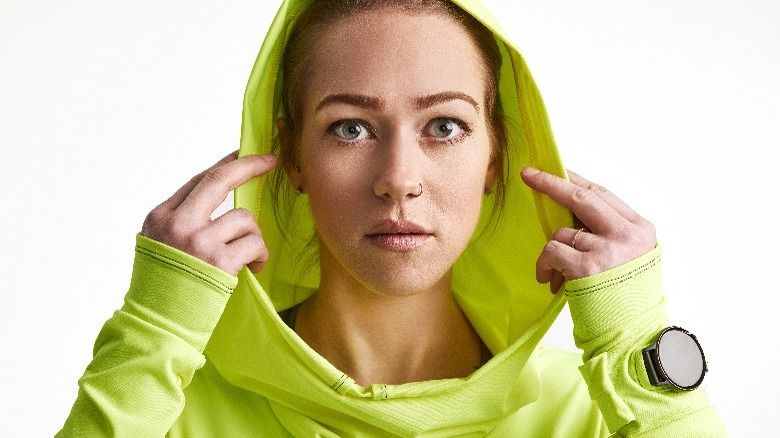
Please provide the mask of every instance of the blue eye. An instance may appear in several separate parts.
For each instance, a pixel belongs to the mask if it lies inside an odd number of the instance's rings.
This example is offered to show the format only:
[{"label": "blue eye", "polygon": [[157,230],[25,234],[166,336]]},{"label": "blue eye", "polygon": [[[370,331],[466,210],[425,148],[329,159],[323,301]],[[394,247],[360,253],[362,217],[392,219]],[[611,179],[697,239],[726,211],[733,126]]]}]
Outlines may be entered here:
[{"label": "blue eye", "polygon": [[330,129],[336,136],[343,140],[352,141],[365,139],[369,133],[367,128],[360,122],[356,121],[340,121],[333,124]]},{"label": "blue eye", "polygon": [[451,138],[459,135],[464,130],[459,123],[452,119],[442,118],[432,120],[430,127],[431,133],[434,137],[445,139]]}]

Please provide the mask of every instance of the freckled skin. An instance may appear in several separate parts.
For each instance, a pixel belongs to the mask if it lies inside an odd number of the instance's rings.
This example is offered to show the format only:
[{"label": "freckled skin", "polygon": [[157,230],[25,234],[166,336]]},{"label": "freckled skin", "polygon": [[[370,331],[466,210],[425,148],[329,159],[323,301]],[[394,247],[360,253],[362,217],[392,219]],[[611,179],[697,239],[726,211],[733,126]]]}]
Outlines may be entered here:
[{"label": "freckled skin", "polygon": [[[304,116],[300,147],[300,172],[291,172],[292,184],[303,187],[309,198],[321,244],[321,266],[324,284],[340,284],[366,289],[382,295],[410,295],[433,289],[449,288],[452,265],[464,249],[475,229],[479,217],[484,187],[491,184],[489,134],[484,114],[485,80],[477,50],[465,30],[450,19],[441,16],[387,11],[375,11],[344,19],[329,27],[317,38],[304,92]],[[378,222],[386,219],[414,221],[432,234],[420,248],[405,252],[388,251],[371,244],[366,236]],[[347,143],[333,132],[332,125],[340,120],[358,120],[371,130],[369,137]],[[383,101],[381,108],[369,108],[342,102],[330,104],[318,110],[317,105],[327,96],[343,93],[375,97]],[[468,128],[450,141],[442,141],[430,127],[436,118],[456,118]],[[477,107],[463,99],[451,99],[423,109],[416,102],[416,98],[450,91],[465,93],[477,103]],[[415,197],[420,183],[423,188],[422,195]]]},{"label": "freckled skin", "polygon": [[[493,184],[490,137],[484,112],[486,83],[481,56],[465,29],[450,17],[381,9],[343,18],[313,34],[302,93],[302,115],[297,164],[286,168],[293,187],[300,187],[308,197],[319,237],[321,278],[319,291],[299,306],[294,331],[317,352],[361,385],[378,382],[396,384],[407,382],[469,376],[481,362],[481,340],[451,295],[452,266],[468,244],[480,216],[484,188]],[[284,120],[279,121],[281,142],[291,139]]]}]

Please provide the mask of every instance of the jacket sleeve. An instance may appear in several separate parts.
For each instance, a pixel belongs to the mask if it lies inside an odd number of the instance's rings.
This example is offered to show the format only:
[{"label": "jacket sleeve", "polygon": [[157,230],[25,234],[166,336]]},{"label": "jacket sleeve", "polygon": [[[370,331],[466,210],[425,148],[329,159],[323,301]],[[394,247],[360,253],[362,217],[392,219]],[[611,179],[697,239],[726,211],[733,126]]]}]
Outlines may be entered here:
[{"label": "jacket sleeve", "polygon": [[565,289],[574,325],[575,344],[583,350],[583,364],[580,368],[591,397],[598,405],[613,436],[660,437],[678,436],[693,437],[716,437],[727,436],[723,424],[701,389],[687,391],[653,386],[649,381],[642,356],[642,350],[653,343],[662,330],[667,327],[667,318],[663,309],[666,299],[661,289],[660,247],[632,261],[599,274],[566,282]]},{"label": "jacket sleeve", "polygon": [[78,396],[58,437],[139,436],[149,437],[164,436],[181,413],[184,405],[183,389],[189,384],[195,371],[204,365],[205,359],[202,353],[237,281],[235,277],[189,255],[138,234],[130,286],[123,305],[104,325],[95,343],[93,359],[78,382]]}]

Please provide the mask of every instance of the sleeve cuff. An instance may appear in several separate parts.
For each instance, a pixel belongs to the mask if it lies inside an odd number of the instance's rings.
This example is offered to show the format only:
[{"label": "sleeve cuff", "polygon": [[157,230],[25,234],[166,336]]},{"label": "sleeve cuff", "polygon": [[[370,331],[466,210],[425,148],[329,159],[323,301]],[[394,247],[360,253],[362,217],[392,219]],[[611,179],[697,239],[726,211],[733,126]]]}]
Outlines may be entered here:
[{"label": "sleeve cuff", "polygon": [[237,282],[237,278],[184,252],[138,234],[136,241],[136,253],[130,287],[122,310],[170,332],[185,340],[199,351],[203,350]]},{"label": "sleeve cuff", "polygon": [[653,250],[629,262],[595,275],[565,282],[565,289],[574,325],[575,342],[585,353],[584,361],[606,350],[611,350],[623,344],[639,342],[639,337],[646,337],[649,332],[655,332],[667,323],[667,318],[663,310],[666,299],[661,289],[661,248],[657,246]]}]

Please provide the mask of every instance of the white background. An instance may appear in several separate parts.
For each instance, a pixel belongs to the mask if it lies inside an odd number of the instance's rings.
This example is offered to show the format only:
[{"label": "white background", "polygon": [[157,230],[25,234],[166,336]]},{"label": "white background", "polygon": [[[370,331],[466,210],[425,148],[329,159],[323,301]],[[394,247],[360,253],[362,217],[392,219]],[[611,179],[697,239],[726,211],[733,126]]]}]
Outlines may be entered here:
[{"label": "white background", "polygon": [[[90,360],[93,342],[103,322],[120,306],[129,280],[135,234],[147,212],[191,176],[238,145],[242,93],[254,58],[276,7],[276,2],[134,1],[0,0],[0,287],[0,436],[51,436],[61,426],[77,393],[77,380]],[[777,287],[775,278],[779,259],[778,195],[774,175],[780,131],[780,2],[769,0],[492,1],[487,2],[526,56],[547,103],[559,145],[568,166],[612,189],[656,224],[664,252],[664,271],[670,319],[698,334],[711,365],[705,389],[734,436],[762,436],[779,431]],[[572,348],[570,326],[564,317],[549,336],[552,344]],[[438,56],[447,56],[449,48],[430,48]]]}]

